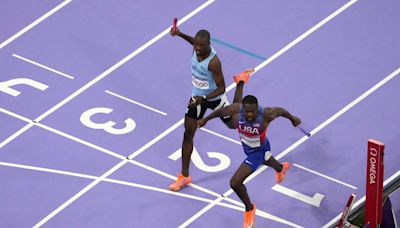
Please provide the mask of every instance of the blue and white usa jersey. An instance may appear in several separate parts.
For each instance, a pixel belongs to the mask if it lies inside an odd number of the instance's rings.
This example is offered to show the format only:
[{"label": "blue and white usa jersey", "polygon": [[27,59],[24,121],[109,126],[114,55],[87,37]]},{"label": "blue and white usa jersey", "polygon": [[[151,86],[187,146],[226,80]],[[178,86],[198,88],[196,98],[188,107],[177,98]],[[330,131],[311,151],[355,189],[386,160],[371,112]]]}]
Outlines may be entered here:
[{"label": "blue and white usa jersey", "polygon": [[239,119],[237,124],[240,137],[245,153],[247,154],[264,146],[266,142],[266,129],[262,129],[263,119],[263,109],[260,105],[258,108],[258,115],[256,119],[252,122],[248,122],[245,117],[244,112],[242,106],[239,114]]}]

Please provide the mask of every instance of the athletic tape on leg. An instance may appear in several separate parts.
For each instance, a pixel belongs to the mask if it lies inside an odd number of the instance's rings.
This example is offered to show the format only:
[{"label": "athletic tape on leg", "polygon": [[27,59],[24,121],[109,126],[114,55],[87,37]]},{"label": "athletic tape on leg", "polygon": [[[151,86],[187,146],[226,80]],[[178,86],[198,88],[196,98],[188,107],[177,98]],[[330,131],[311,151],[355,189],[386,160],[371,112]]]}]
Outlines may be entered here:
[{"label": "athletic tape on leg", "polygon": [[272,154],[270,151],[267,151],[264,156],[264,160],[267,161],[271,158]]}]

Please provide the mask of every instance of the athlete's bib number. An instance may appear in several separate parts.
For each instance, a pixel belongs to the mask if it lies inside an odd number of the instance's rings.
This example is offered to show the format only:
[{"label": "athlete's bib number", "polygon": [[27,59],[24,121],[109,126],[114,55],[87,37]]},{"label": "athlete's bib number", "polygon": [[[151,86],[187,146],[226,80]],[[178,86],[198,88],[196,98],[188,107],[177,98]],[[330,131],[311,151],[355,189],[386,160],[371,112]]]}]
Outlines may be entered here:
[{"label": "athlete's bib number", "polygon": [[252,148],[260,147],[261,144],[259,136],[251,137],[241,134],[240,137],[242,142]]},{"label": "athlete's bib number", "polygon": [[203,80],[195,77],[193,75],[192,77],[192,82],[193,86],[199,89],[209,89],[209,84],[207,80]]}]

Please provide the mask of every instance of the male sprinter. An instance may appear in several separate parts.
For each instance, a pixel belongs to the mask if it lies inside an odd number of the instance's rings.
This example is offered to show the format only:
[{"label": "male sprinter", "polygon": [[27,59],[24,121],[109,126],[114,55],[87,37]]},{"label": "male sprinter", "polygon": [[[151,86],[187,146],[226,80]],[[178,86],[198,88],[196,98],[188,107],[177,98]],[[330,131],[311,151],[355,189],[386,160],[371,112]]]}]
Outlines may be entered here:
[{"label": "male sprinter", "polygon": [[[173,191],[178,191],[183,187],[191,182],[191,178],[189,175],[189,170],[190,160],[193,149],[193,140],[197,127],[197,120],[203,117],[207,109],[217,110],[222,107],[229,105],[225,91],[225,84],[220,61],[215,50],[210,45],[210,33],[206,30],[201,30],[197,32],[194,38],[181,32],[178,28],[171,28],[170,34],[173,36],[178,36],[190,43],[193,47],[193,54],[191,59],[192,67],[192,86],[193,84],[192,94],[185,114],[184,125],[185,130],[184,133],[182,147],[182,163],[181,172],[176,181],[169,186],[169,189]],[[221,120],[230,128],[234,129],[234,125],[231,117],[227,115],[225,116],[221,116]]]},{"label": "male sprinter", "polygon": [[[256,206],[251,202],[244,184],[244,180],[256,170],[260,164],[269,166],[275,169],[276,173],[275,179],[278,184],[284,180],[286,172],[290,165],[288,162],[279,163],[272,155],[270,151],[270,145],[266,135],[268,125],[276,118],[282,116],[290,120],[295,127],[299,125],[301,121],[298,117],[291,115],[288,111],[283,108],[277,107],[269,107],[263,108],[258,105],[257,98],[251,95],[246,95],[243,100],[238,99],[240,103],[236,103],[217,110],[213,112],[205,118],[198,121],[198,126],[202,127],[210,120],[214,118],[229,115],[231,116],[238,130],[244,151],[247,157],[234,174],[230,181],[230,186],[235,192],[244,204],[246,209],[244,216],[244,227],[254,227],[255,219]],[[238,84],[236,89],[235,96],[241,96],[244,82],[248,80],[248,74],[246,79],[243,83],[242,79],[234,78]]]}]

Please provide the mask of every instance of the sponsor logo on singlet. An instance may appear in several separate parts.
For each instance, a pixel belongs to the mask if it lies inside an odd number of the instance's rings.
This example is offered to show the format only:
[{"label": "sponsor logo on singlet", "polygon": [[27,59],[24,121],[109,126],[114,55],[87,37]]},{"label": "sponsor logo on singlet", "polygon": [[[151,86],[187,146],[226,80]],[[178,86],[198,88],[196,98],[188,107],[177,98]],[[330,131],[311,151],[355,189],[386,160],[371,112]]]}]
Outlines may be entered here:
[{"label": "sponsor logo on singlet", "polygon": [[194,76],[192,76],[192,82],[193,86],[199,89],[209,89],[209,83],[208,81],[203,79],[197,78]]}]

